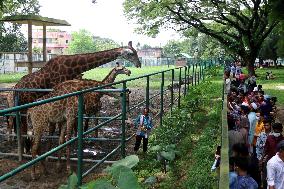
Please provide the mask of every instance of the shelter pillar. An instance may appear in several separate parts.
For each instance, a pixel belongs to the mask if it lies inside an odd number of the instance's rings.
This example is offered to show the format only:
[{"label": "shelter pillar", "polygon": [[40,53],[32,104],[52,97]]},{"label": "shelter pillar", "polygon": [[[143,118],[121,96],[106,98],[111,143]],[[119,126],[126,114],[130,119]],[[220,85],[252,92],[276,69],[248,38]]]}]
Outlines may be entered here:
[{"label": "shelter pillar", "polygon": [[47,56],[46,41],[46,26],[47,25],[43,24],[43,62],[46,62],[47,60]]},{"label": "shelter pillar", "polygon": [[29,74],[32,73],[32,22],[30,21],[28,21],[28,72]]}]

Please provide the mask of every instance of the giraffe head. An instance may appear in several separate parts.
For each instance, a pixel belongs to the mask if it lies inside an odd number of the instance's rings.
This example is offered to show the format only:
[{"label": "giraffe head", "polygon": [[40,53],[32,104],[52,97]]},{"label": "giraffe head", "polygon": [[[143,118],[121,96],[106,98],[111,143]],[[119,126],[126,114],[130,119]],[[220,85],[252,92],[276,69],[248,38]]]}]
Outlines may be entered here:
[{"label": "giraffe head", "polygon": [[136,67],[141,67],[141,63],[138,57],[137,52],[132,46],[132,41],[129,41],[128,46],[129,47],[125,47],[122,49],[121,56],[121,57],[131,62],[133,62]]},{"label": "giraffe head", "polygon": [[114,68],[117,75],[120,74],[127,74],[125,75],[129,76],[131,75],[131,71],[125,67],[124,66],[120,66],[120,65],[117,61],[116,66],[115,68]]}]

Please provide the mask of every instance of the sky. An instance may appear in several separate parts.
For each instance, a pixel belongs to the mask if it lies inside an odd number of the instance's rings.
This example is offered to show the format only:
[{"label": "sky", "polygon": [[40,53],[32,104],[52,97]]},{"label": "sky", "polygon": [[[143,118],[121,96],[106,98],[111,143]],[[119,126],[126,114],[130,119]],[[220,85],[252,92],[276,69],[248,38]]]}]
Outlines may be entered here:
[{"label": "sky", "polygon": [[122,4],[125,0],[95,0],[97,1],[94,5],[91,0],[39,0],[40,5],[42,6],[40,10],[40,15],[47,17],[65,20],[71,24],[71,26],[61,27],[55,27],[62,30],[70,32],[74,31],[78,31],[80,29],[85,29],[91,32],[93,35],[112,39],[119,43],[123,43],[123,45],[127,45],[128,41],[133,41],[133,44],[137,44],[139,42],[141,45],[146,44],[153,46],[162,46],[166,44],[168,40],[173,39],[178,39],[178,35],[173,31],[162,31],[156,38],[152,38],[141,35],[134,33],[135,24],[128,21],[123,14],[123,8]]}]

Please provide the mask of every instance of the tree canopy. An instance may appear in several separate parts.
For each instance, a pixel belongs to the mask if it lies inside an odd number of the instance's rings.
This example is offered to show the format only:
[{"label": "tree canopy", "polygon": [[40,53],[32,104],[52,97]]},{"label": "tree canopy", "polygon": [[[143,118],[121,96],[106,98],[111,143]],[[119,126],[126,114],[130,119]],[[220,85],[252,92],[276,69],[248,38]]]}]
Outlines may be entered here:
[{"label": "tree canopy", "polygon": [[203,0],[150,0],[146,1],[142,0],[126,0],[124,3],[124,11],[128,19],[132,19],[138,23],[139,27],[136,31],[150,35],[156,35],[160,29],[172,28],[180,32],[185,36],[189,35],[192,29],[210,36],[215,39],[226,48],[227,52],[240,56],[248,67],[251,74],[254,74],[253,65],[263,41],[278,23],[277,19],[269,21],[268,17],[272,8],[267,0],[234,0],[230,1],[220,0],[211,0],[207,1]]},{"label": "tree canopy", "polygon": [[118,47],[120,45],[111,39],[98,37],[93,37],[92,33],[84,29],[82,29],[77,32],[73,32],[72,35],[72,39],[69,45],[68,52],[71,54],[89,53],[94,52],[101,51]]},{"label": "tree canopy", "polygon": [[[20,31],[20,25],[15,24],[11,24],[0,22],[0,51],[13,52],[26,51],[27,49],[27,44],[26,40],[24,36]],[[31,14],[35,15],[39,13],[39,10],[40,6],[38,2],[38,0],[23,0],[19,1],[9,0],[1,0],[0,5],[0,19],[4,16],[22,14]]]}]

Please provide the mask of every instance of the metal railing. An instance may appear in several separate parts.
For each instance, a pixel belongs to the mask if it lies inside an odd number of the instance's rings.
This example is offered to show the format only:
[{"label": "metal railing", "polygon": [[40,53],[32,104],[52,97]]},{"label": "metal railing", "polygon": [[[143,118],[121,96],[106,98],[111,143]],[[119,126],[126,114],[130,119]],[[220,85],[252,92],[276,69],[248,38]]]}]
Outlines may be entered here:
[{"label": "metal railing", "polygon": [[[184,85],[184,91],[183,89],[184,96],[189,92],[190,80],[192,85],[199,84],[200,80],[204,78],[204,68],[206,68],[206,64],[200,63],[192,66],[192,70],[189,66],[176,68],[149,74],[112,83],[101,86],[88,89],[43,100],[10,108],[4,110],[0,110],[0,116],[4,116],[13,112],[15,112],[16,120],[16,124],[18,129],[17,140],[21,142],[20,125],[20,111],[25,109],[60,100],[74,96],[78,96],[78,132],[77,136],[72,138],[63,144],[58,146],[34,159],[1,176],[0,181],[1,182],[9,178],[25,169],[46,158],[61,149],[77,141],[78,141],[77,156],[77,166],[78,186],[82,185],[82,179],[94,169],[105,161],[109,157],[120,149],[122,157],[125,157],[125,151],[126,142],[130,140],[134,135],[126,138],[125,127],[126,114],[130,111],[139,107],[145,104],[146,107],[149,107],[151,99],[160,95],[160,100],[159,125],[163,126],[164,100],[164,92],[168,90],[170,93],[170,109],[172,113],[175,99],[174,92],[174,79],[176,70],[178,70],[178,82],[177,107],[180,107],[182,89],[182,85]],[[82,169],[83,157],[83,141],[86,140],[85,135],[89,134],[115,120],[121,120],[121,139],[116,139],[121,143],[101,160],[100,160],[88,170],[84,174]],[[83,95],[88,92],[117,92],[122,93],[121,100],[121,113],[115,116],[110,117],[103,122],[90,129],[83,133],[83,119],[84,99]],[[146,78],[146,83],[145,100],[127,109],[126,106],[126,102],[127,82],[136,80],[142,78]],[[150,77],[161,74],[161,78],[160,93],[154,95],[150,98]],[[171,89],[165,89],[165,74],[170,72],[171,78],[170,83],[172,87]],[[122,83],[122,88],[118,89],[102,89],[105,87],[110,86]],[[22,146],[18,145],[18,149],[19,159],[22,160]],[[21,92],[21,90],[25,91],[34,89],[17,89],[17,93]],[[100,138],[87,139],[90,140],[100,140]],[[192,71],[192,75],[190,75],[190,70]],[[109,139],[101,138],[103,140],[107,140]],[[3,92],[6,89],[2,89]],[[37,92],[40,89],[36,89]]]}]

